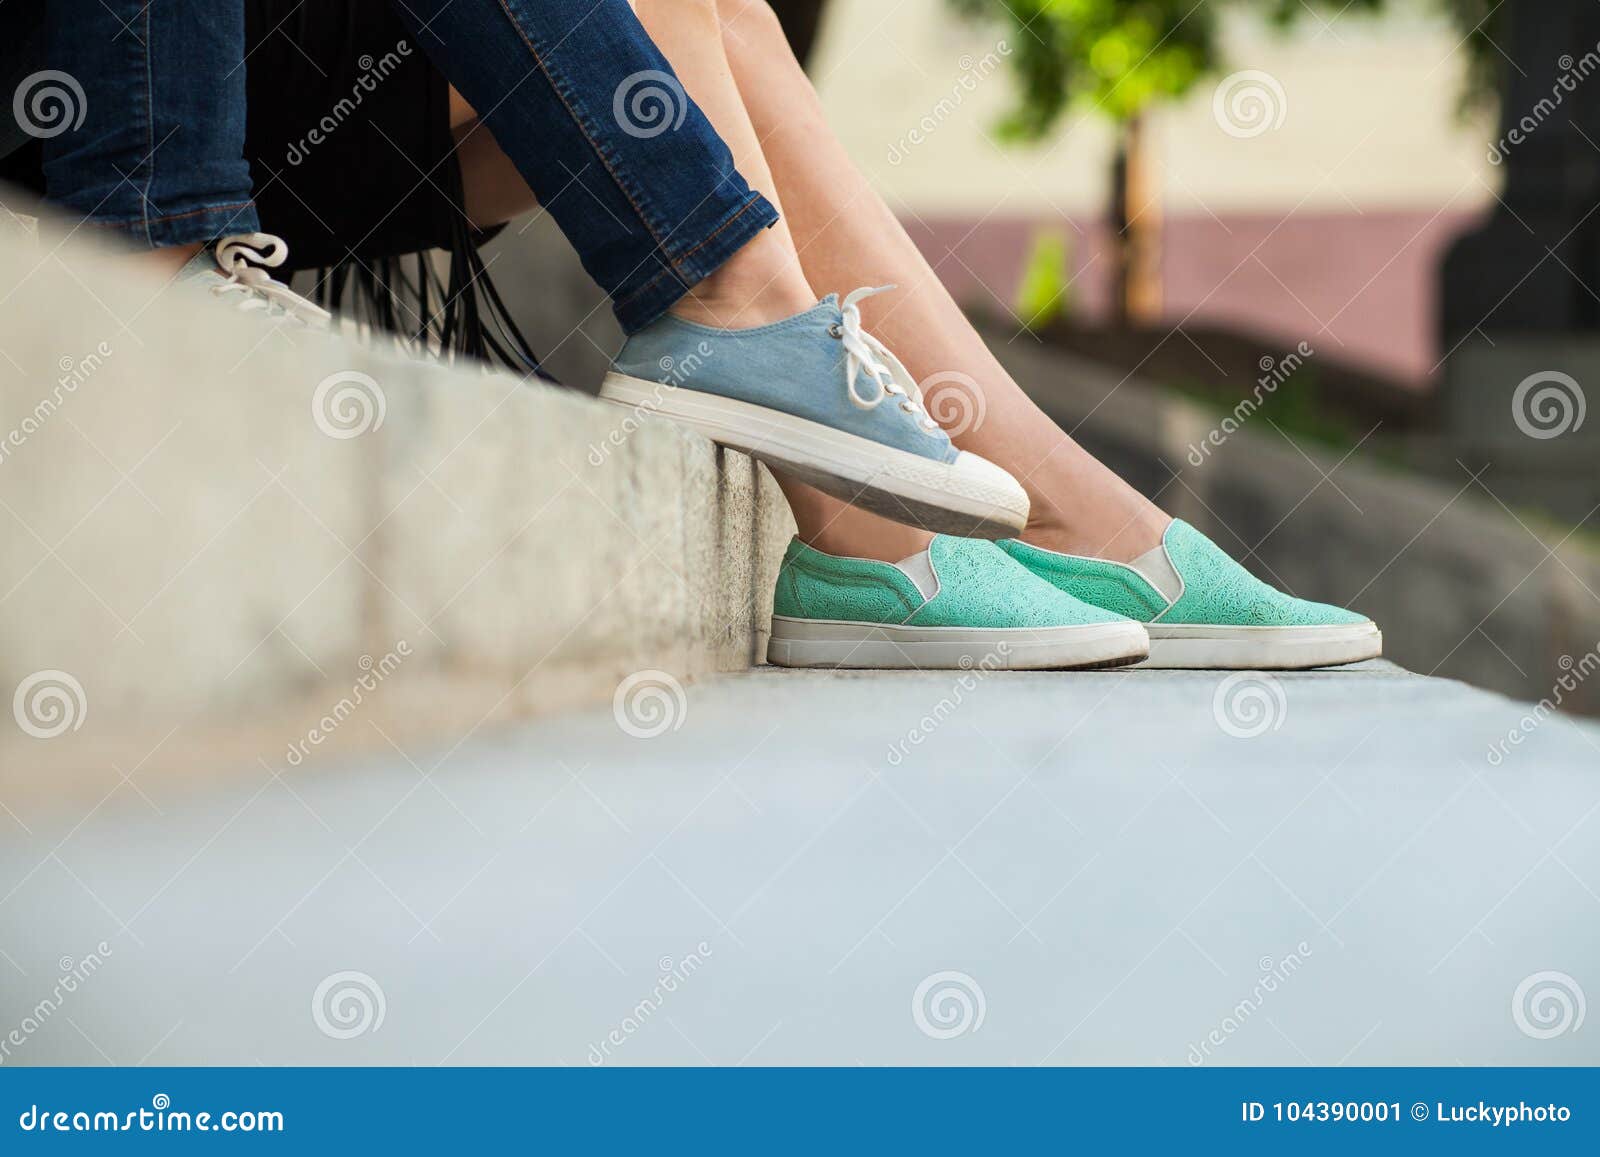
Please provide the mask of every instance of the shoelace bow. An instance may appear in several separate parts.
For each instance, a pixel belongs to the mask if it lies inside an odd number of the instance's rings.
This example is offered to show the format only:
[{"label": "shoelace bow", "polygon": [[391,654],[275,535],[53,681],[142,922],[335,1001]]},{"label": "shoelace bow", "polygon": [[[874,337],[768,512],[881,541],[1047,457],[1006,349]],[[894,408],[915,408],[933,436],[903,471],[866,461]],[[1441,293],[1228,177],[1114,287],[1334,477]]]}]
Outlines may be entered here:
[{"label": "shoelace bow", "polygon": [[[900,397],[900,408],[915,417],[923,429],[931,433],[941,429],[924,408],[920,391],[913,383],[908,389],[899,382],[888,362],[894,357],[881,342],[863,329],[859,302],[869,297],[896,288],[892,286],[858,288],[848,294],[841,303],[842,322],[837,333],[847,352],[847,391],[853,404],[862,409],[872,410],[892,396]],[[868,397],[858,392],[856,384],[863,370],[878,387],[877,395]]]},{"label": "shoelace bow", "polygon": [[281,266],[287,258],[288,245],[275,235],[258,232],[224,237],[215,246],[214,256],[227,281],[212,287],[211,292],[219,296],[238,291],[247,295],[239,304],[241,310],[270,310],[275,306],[303,321],[324,324],[332,317],[328,312],[297,294],[286,285],[270,277],[266,269]]}]

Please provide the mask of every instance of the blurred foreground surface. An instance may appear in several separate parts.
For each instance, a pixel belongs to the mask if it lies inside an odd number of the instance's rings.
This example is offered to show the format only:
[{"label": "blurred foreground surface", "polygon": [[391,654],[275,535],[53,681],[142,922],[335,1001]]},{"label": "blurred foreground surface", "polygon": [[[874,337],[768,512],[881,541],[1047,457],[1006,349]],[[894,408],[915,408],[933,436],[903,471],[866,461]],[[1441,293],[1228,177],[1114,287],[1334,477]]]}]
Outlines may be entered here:
[{"label": "blurred foreground surface", "polygon": [[[216,787],[147,782],[91,812],[36,817],[0,844],[0,1031],[22,1027],[6,1064],[1036,1064],[1596,1064],[1600,1037],[1581,1031],[1585,992],[1600,992],[1600,729],[1377,662],[1348,670],[1275,676],[1190,673],[822,675],[763,670],[479,735],[459,747],[219,778]],[[95,968],[63,995],[56,980],[94,955]]]}]

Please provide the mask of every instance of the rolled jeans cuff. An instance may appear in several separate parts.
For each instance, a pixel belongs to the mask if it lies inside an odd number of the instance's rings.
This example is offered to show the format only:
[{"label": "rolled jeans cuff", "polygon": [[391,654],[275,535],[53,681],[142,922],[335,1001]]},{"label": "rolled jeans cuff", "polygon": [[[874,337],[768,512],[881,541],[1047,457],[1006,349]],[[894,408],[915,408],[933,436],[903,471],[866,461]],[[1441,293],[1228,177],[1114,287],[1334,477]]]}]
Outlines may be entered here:
[{"label": "rolled jeans cuff", "polygon": [[752,192],[744,200],[698,230],[686,248],[675,255],[655,254],[650,264],[655,268],[640,270],[642,281],[634,286],[626,284],[613,298],[614,312],[625,333],[632,334],[648,326],[692,288],[718,269],[754,238],[780,219],[775,207],[761,194]]},{"label": "rolled jeans cuff", "polygon": [[154,216],[121,220],[93,217],[86,221],[87,226],[121,234],[138,245],[159,248],[209,242],[225,236],[260,231],[260,224],[253,201],[245,200],[218,204],[209,204]]}]

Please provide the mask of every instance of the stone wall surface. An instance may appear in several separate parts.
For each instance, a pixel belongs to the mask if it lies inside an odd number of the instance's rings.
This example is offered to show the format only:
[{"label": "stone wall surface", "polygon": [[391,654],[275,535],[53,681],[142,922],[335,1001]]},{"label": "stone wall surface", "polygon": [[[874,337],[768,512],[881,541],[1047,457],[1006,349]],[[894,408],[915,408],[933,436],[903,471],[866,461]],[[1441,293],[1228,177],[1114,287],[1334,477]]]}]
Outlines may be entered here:
[{"label": "stone wall surface", "polygon": [[7,705],[18,691],[33,732],[67,728],[47,743],[7,718],[0,737],[0,799],[47,784],[97,795],[149,762],[173,767],[280,758],[315,729],[321,737],[304,748],[403,743],[408,735],[463,735],[483,722],[607,698],[627,674],[657,668],[679,680],[747,666],[763,656],[773,574],[792,525],[771,477],[747,458],[572,392],[477,368],[411,361],[396,351],[230,309],[230,301],[137,275],[96,245],[45,226],[33,237],[12,229],[0,240],[0,670]]}]

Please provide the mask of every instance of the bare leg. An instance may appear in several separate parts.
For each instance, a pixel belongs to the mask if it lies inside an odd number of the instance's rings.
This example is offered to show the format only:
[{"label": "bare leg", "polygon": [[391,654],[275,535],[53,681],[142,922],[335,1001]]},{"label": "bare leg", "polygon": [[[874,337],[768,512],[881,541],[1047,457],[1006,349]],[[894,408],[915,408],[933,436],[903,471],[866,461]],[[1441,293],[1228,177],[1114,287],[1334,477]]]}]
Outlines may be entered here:
[{"label": "bare leg", "polygon": [[[772,228],[762,232],[670,308],[671,314],[703,324],[726,328],[758,326],[808,310],[817,300],[794,253],[794,242],[782,220]],[[534,207],[533,194],[470,105],[452,88],[451,119],[464,176],[467,215],[479,227],[500,223]],[[692,59],[695,69],[720,70],[726,82],[710,88],[710,105],[696,92],[693,96],[731,147],[738,168],[753,187],[771,196],[772,182],[746,117],[744,140],[725,132],[724,122],[743,110],[717,36],[715,12],[707,4],[703,29],[695,30],[690,20],[681,21],[679,54]],[[705,44],[695,44],[690,33],[703,35]],[[651,0],[639,4],[641,18]]]},{"label": "bare leg", "polygon": [[[725,52],[716,0],[633,0],[636,13],[693,98],[732,151],[739,170],[751,186],[768,198],[784,217],[768,232],[778,236],[795,272],[804,268],[791,234],[784,203]],[[801,538],[828,553],[897,561],[924,549],[931,535],[917,527],[894,522],[857,509],[775,472],[793,511]],[[722,286],[709,295],[703,282],[690,297],[707,301],[712,315],[741,317],[738,294],[751,292],[754,287],[741,278],[732,280],[734,298],[724,298]],[[800,309],[816,304],[814,295]]]},{"label": "bare leg", "polygon": [[[931,535],[915,527],[890,521],[850,506],[781,474],[776,475],[794,514],[801,538],[820,549],[833,554],[898,561],[924,549]],[[466,215],[480,228],[497,225],[536,208],[537,203],[526,183],[463,97],[451,90],[451,120],[463,173]],[[754,166],[748,168],[741,157],[740,167],[750,184],[779,205],[765,160],[757,153]],[[789,245],[787,227],[781,222],[772,229]],[[727,128],[714,120],[719,132],[726,136]],[[661,7],[645,0],[646,9]],[[721,44],[715,36],[709,42]]]},{"label": "bare leg", "polygon": [[[962,375],[979,385],[983,398],[982,420],[955,438],[958,444],[1010,470],[1029,492],[1033,510],[1024,539],[1050,549],[1128,560],[1155,546],[1170,519],[1053,424],[1001,367],[882,199],[873,191],[828,126],[813,87],[789,49],[775,15],[765,0],[717,0],[726,49],[743,101],[779,191],[808,281],[824,291],[895,282],[901,291],[865,302],[869,328],[893,350],[921,382],[936,374]],[[673,46],[646,23],[697,102],[708,81],[691,62],[680,63]],[[706,0],[653,0],[677,11],[672,22],[686,22],[682,8]]]},{"label": "bare leg", "polygon": [[[716,6],[709,0],[634,0],[638,16],[732,152],[742,176],[784,213],[784,207],[724,53]],[[771,243],[762,259],[737,268],[732,261],[675,306],[672,312],[692,320],[722,326],[760,324],[767,319],[751,306],[777,280],[803,285],[803,301],[790,299],[779,318],[807,309],[817,299],[805,279],[786,220],[782,219],[762,236]],[[931,535],[917,527],[894,522],[857,509],[780,474],[776,475],[792,508],[801,538],[827,553],[898,561],[925,548]],[[531,191],[465,100],[452,91],[452,121],[463,171],[467,214],[480,228],[503,222],[536,206]]]},{"label": "bare leg", "polygon": [[450,121],[463,178],[464,210],[475,227],[485,229],[504,223],[537,207],[537,200],[509,157],[501,150],[490,131],[467,101],[452,87],[450,91]]},{"label": "bare leg", "polygon": [[794,251],[794,242],[778,201],[775,185],[736,86],[722,44],[713,0],[631,0],[638,18],[680,75],[694,75],[696,84],[684,86],[732,152],[739,173],[778,208],[781,219],[714,274],[694,288],[671,309],[675,315],[704,324],[728,328],[757,325],[778,318],[756,315],[750,305],[778,295],[787,307],[779,318],[810,309],[817,301]]},{"label": "bare leg", "polygon": [[204,243],[196,242],[190,244],[156,248],[134,254],[131,259],[137,264],[164,277],[173,277],[204,248]]}]

